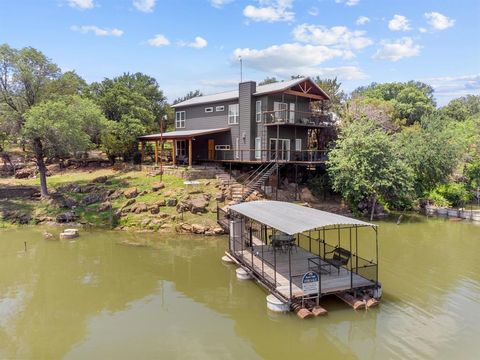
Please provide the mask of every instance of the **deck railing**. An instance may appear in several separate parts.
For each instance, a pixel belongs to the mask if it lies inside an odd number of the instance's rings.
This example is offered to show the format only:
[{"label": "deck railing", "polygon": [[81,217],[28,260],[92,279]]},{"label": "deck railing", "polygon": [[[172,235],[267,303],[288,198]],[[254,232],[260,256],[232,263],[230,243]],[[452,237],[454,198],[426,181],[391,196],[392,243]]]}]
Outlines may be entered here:
[{"label": "deck railing", "polygon": [[[221,150],[215,150],[215,160],[222,161],[256,161],[260,162],[269,161],[275,161],[276,157],[277,151],[273,149],[223,149]],[[325,162],[327,159],[327,150],[320,150],[316,149],[308,150],[286,150],[278,149],[278,162],[287,162],[291,161],[296,162]]]},{"label": "deck railing", "polygon": [[268,124],[294,124],[298,125],[328,127],[333,125],[332,117],[319,111],[306,112],[302,111],[286,110],[274,110],[270,111],[263,111],[261,114],[261,122]]}]

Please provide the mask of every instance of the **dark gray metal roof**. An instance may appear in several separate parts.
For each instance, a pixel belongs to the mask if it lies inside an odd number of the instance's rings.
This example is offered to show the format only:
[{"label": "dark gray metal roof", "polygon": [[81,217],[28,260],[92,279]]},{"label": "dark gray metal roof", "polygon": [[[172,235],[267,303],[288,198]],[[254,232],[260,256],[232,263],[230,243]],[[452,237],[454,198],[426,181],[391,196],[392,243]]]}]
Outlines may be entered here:
[{"label": "dark gray metal roof", "polygon": [[230,128],[217,128],[213,129],[193,130],[179,130],[167,132],[160,134],[161,133],[146,135],[138,137],[139,140],[157,140],[161,138],[166,140],[171,139],[181,139],[210,134],[223,132],[230,131]]},{"label": "dark gray metal roof", "polygon": [[290,235],[292,235],[319,228],[336,225],[377,226],[372,224],[352,218],[323,211],[291,203],[285,202],[265,200],[260,200],[232,205],[229,209],[235,212]]},{"label": "dark gray metal roof", "polygon": [[[239,98],[239,93],[238,89],[236,90],[208,95],[201,96],[195,97],[173,105],[174,108],[193,105],[217,102],[221,101],[232,100]],[[256,91],[253,95],[256,96],[283,91],[288,89],[309,79],[328,99],[328,95],[309,78],[305,77],[303,78],[295,79],[257,86]]]}]

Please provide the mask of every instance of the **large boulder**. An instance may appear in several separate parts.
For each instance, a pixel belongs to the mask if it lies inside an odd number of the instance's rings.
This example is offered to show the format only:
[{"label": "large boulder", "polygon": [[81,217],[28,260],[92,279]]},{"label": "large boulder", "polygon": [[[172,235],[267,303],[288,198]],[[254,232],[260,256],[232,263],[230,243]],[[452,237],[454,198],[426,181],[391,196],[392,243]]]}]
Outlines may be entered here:
[{"label": "large boulder", "polygon": [[99,193],[91,193],[86,196],[81,200],[81,204],[84,206],[86,206],[99,202],[103,200],[103,194]]},{"label": "large boulder", "polygon": [[134,198],[138,196],[139,193],[137,188],[135,187],[131,188],[129,188],[124,191],[124,196],[128,199]]},{"label": "large boulder", "polygon": [[21,169],[16,171],[15,176],[15,178],[20,179],[25,179],[30,177],[34,177],[35,173],[35,169],[34,169],[24,168],[26,169]]},{"label": "large boulder", "polygon": [[106,201],[102,203],[101,203],[98,208],[99,213],[100,212],[103,212],[108,210],[111,209],[112,204],[110,203],[112,202]]},{"label": "large boulder", "polygon": [[198,224],[192,224],[192,232],[195,234],[203,234],[207,231],[209,230],[207,226],[202,225]]},{"label": "large boulder", "polygon": [[106,176],[99,176],[101,177],[94,178],[92,181],[92,182],[97,183],[105,183],[108,179],[108,177]]},{"label": "large boulder", "polygon": [[156,192],[160,190],[165,188],[165,184],[162,182],[156,182],[152,184],[152,191],[155,192]]},{"label": "large boulder", "polygon": [[67,211],[67,212],[59,214],[56,217],[56,221],[59,223],[73,222],[74,221],[77,219],[75,212],[71,211]]},{"label": "large boulder", "polygon": [[172,197],[172,198],[165,199],[165,202],[166,206],[173,207],[177,205],[177,199]]},{"label": "large boulder", "polygon": [[317,200],[316,198],[312,193],[307,187],[305,187],[301,189],[300,193],[300,197],[301,201],[307,202],[309,203],[316,202]]},{"label": "large boulder", "polygon": [[135,213],[136,214],[140,214],[140,213],[148,211],[148,207],[145,203],[141,202],[134,204],[131,208],[131,212]]},{"label": "large boulder", "polygon": [[209,202],[203,197],[198,197],[190,200],[189,201],[190,206],[190,210],[193,214],[200,213],[204,213],[208,212],[208,208]]}]

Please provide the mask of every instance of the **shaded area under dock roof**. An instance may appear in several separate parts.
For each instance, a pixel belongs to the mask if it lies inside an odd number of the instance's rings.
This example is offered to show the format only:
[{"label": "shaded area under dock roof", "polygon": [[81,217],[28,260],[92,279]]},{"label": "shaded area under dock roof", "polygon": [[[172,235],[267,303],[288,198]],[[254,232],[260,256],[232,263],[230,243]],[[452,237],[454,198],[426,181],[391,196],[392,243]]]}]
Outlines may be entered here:
[{"label": "shaded area under dock roof", "polygon": [[165,140],[179,139],[192,138],[196,136],[200,136],[205,135],[230,131],[230,128],[216,128],[212,129],[192,130],[177,130],[168,132],[140,136],[137,138],[142,141],[153,141],[162,139]]},{"label": "shaded area under dock roof", "polygon": [[287,234],[292,235],[319,228],[338,225],[367,226],[376,226],[376,225],[348,217],[327,212],[303,206],[285,202],[264,200],[254,201],[230,206],[230,210],[275,229]]}]

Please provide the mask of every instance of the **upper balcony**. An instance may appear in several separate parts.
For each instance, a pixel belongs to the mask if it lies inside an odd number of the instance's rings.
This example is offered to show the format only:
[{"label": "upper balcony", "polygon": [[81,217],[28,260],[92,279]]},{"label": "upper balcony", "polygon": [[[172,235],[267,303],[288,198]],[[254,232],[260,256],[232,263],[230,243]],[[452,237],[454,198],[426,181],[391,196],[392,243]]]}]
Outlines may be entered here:
[{"label": "upper balcony", "polygon": [[323,113],[320,111],[307,112],[290,110],[273,110],[271,111],[263,111],[261,114],[261,122],[268,126],[271,125],[280,125],[301,126],[313,128],[321,128],[330,127],[334,125],[331,115]]}]

